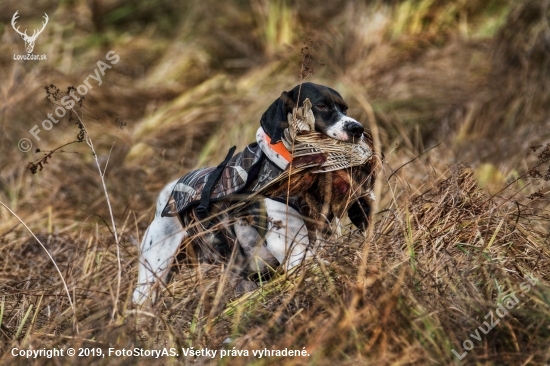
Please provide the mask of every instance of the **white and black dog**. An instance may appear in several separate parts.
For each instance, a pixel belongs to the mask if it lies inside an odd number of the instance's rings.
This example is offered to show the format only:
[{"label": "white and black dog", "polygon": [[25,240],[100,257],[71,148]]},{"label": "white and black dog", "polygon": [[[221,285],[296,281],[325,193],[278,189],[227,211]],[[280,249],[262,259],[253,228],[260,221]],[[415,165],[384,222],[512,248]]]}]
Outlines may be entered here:
[{"label": "white and black dog", "polygon": [[[133,295],[134,304],[142,304],[149,299],[155,301],[158,286],[166,281],[176,255],[184,248],[189,254],[189,249],[201,261],[215,262],[232,260],[232,266],[237,264],[241,273],[259,273],[267,268],[279,265],[288,270],[299,264],[312,253],[303,207],[308,205],[311,211],[316,194],[309,195],[312,199],[306,199],[299,193],[267,195],[237,210],[232,210],[233,205],[248,194],[258,191],[287,168],[292,157],[281,142],[283,131],[288,125],[287,116],[297,106],[301,106],[307,97],[311,101],[316,130],[331,138],[343,141],[349,141],[364,136],[364,128],[360,123],[346,115],[348,107],[339,93],[328,87],[311,83],[304,83],[283,94],[269,106],[261,119],[256,142],[247,146],[245,150],[233,156],[234,148],[230,152],[224,162],[218,166],[196,170],[168,184],[161,192],[157,202],[155,217],[145,234],[140,247],[138,283]],[[352,222],[360,229],[366,228],[370,206],[370,201],[360,197],[345,208]],[[337,192],[351,190],[349,186],[337,188]],[[371,173],[371,167],[367,167],[367,175]],[[313,182],[305,188],[312,187]]]}]

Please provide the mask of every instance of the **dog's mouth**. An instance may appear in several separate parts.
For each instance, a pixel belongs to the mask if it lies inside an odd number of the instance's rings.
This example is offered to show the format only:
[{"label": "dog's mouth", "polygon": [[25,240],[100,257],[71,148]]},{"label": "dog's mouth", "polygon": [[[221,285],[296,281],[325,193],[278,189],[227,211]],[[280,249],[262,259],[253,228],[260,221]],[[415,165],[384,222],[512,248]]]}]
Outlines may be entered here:
[{"label": "dog's mouth", "polygon": [[327,135],[337,140],[347,142],[351,142],[352,138],[353,140],[353,135],[351,135],[344,131],[330,131]]},{"label": "dog's mouth", "polygon": [[326,131],[321,131],[326,135],[337,140],[347,142],[359,142],[363,138],[364,128],[360,123],[350,118],[345,118],[347,119],[342,119],[326,129]]}]

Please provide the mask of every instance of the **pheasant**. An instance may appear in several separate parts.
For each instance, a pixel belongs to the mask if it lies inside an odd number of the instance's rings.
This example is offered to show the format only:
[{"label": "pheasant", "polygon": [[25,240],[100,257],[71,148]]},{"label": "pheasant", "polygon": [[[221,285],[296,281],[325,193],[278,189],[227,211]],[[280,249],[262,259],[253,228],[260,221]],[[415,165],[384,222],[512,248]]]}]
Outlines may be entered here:
[{"label": "pheasant", "polygon": [[334,139],[315,131],[315,118],[311,109],[312,105],[309,99],[306,98],[302,107],[294,109],[292,114],[288,114],[289,127],[284,130],[283,142],[285,146],[291,153],[294,158],[315,155],[320,155],[325,159],[321,164],[312,162],[308,165],[300,165],[301,168],[316,167],[313,173],[317,173],[328,172],[363,165],[374,155],[367,142],[365,133],[357,142],[351,143]]},{"label": "pheasant", "polygon": [[364,200],[367,205],[362,205],[360,210],[368,218],[368,208],[374,197],[372,190],[379,161],[374,151],[371,136],[365,133],[357,142],[345,142],[330,138],[316,131],[314,127],[315,119],[311,109],[312,105],[309,99],[305,99],[302,107],[294,109],[292,114],[288,114],[289,127],[285,129],[282,140],[285,146],[292,156],[293,160],[282,174],[261,191],[270,195],[288,197],[295,196],[299,198],[301,212],[304,216],[313,219],[308,224],[308,229],[317,229],[326,230],[328,222],[335,218],[339,219],[354,203]]}]

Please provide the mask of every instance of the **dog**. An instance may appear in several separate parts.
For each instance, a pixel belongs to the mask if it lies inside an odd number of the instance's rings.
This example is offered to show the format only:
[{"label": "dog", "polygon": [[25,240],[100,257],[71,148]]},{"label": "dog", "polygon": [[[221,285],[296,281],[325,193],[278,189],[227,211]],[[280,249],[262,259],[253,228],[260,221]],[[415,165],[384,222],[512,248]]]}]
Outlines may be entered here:
[{"label": "dog", "polygon": [[[323,174],[289,175],[294,182],[288,186],[268,186],[272,181],[288,168],[293,157],[280,141],[288,124],[288,115],[307,99],[311,102],[316,131],[328,138],[349,142],[368,136],[360,122],[346,115],[348,106],[339,93],[329,87],[307,82],[281,94],[262,115],[255,142],[247,146],[243,152],[233,155],[235,148],[231,149],[225,160],[218,166],[196,170],[166,185],[159,194],[154,219],[146,231],[140,246],[138,283],[133,295],[133,302],[138,305],[156,300],[158,288],[166,283],[174,260],[182,247],[186,258],[192,257],[201,262],[229,262],[240,275],[257,274],[278,266],[288,271],[313,255],[312,242],[327,225],[315,226],[315,222],[326,222],[346,212],[354,225],[363,231],[367,228],[372,199],[372,187],[374,183],[374,168],[371,163],[355,170],[353,175],[344,170]],[[253,192],[263,192],[255,200],[242,204]]]}]

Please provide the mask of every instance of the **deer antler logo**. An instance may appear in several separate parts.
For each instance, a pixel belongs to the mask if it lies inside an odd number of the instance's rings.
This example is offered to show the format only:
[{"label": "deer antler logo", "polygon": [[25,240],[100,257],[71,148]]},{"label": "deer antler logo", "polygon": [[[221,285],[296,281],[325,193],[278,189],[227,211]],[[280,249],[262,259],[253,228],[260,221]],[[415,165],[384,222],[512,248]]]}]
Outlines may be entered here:
[{"label": "deer antler logo", "polygon": [[16,29],[16,19],[19,18],[17,10],[16,13],[13,15],[11,23],[14,30],[21,35],[25,43],[25,47],[28,54],[32,53],[35,43],[36,39],[41,33],[44,29],[47,24],[49,19],[46,12],[44,16],[45,21],[42,27],[39,31],[34,30],[32,37],[27,35],[27,29],[22,33],[19,29],[19,25]]}]

